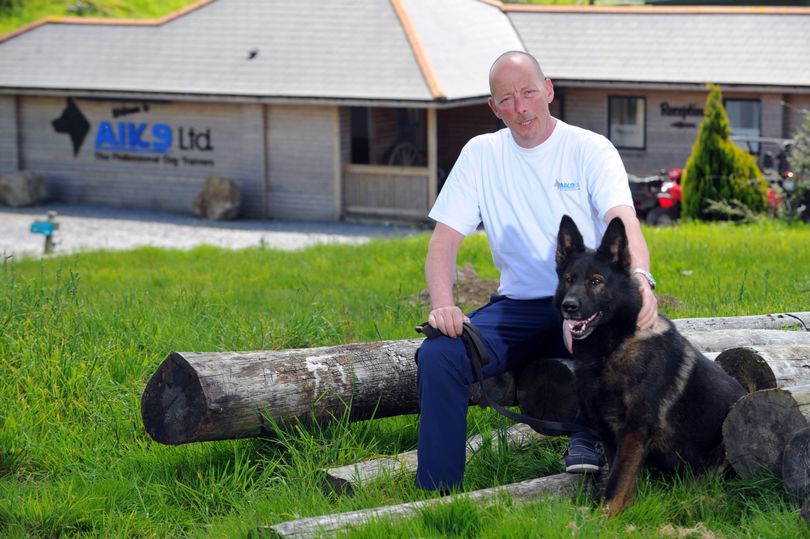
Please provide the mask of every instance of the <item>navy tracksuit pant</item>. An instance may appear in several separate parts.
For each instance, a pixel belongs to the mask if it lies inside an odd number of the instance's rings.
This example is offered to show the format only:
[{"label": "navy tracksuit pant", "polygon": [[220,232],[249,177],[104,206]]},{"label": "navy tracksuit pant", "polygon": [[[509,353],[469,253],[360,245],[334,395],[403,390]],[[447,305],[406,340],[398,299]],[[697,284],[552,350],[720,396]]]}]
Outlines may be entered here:
[{"label": "navy tracksuit pant", "polygon": [[[466,386],[474,381],[474,376],[468,355],[461,339],[441,336],[423,341],[418,353],[417,383],[420,401],[420,417],[416,484],[417,488],[447,490],[461,487],[465,465],[466,425],[469,397]],[[550,298],[531,300],[516,300],[494,295],[489,303],[467,315],[481,333],[486,343],[490,361],[483,368],[484,375],[488,377],[501,373],[508,369],[517,369],[534,359],[546,357],[570,357],[563,344],[561,319]]]}]

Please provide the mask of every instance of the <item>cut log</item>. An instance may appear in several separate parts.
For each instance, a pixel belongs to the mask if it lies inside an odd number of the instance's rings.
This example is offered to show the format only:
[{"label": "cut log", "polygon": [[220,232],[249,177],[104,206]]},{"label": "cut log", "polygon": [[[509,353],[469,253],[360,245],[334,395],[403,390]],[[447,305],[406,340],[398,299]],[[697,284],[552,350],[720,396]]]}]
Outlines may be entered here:
[{"label": "cut log", "polygon": [[682,333],[697,349],[705,353],[710,352],[721,352],[730,348],[772,345],[795,345],[810,346],[810,332],[802,331],[787,331],[768,329],[753,329],[749,330],[739,329],[703,331],[686,331]]},{"label": "cut log", "polygon": [[[546,420],[564,422],[574,422],[578,407],[571,360],[563,359],[542,359],[534,361],[528,365],[519,373],[517,383],[517,401],[522,413],[531,417]],[[552,435],[557,433],[549,432],[547,434]]]},{"label": "cut log", "polygon": [[775,330],[794,329],[810,331],[810,312],[797,312],[733,317],[695,318],[685,318],[672,320],[680,332],[686,332],[707,331],[737,329],[771,329]]},{"label": "cut log", "polygon": [[[342,494],[352,494],[357,487],[363,483],[391,473],[415,473],[418,464],[417,451],[413,450],[393,456],[367,460],[326,470],[327,484],[335,491]],[[504,433],[507,445],[514,447],[524,447],[532,441],[541,439],[542,435],[538,434],[527,425],[523,424],[516,424],[509,427]],[[467,441],[466,454],[468,459],[481,448],[483,441],[483,436],[479,434],[472,437]],[[497,433],[494,433],[492,439],[493,444],[497,444],[498,440]]]},{"label": "cut log", "polygon": [[[182,352],[170,354],[149,381],[142,396],[141,407],[143,423],[149,435],[158,442],[169,444],[259,436],[268,433],[268,421],[323,420],[349,413],[352,421],[415,413],[418,409],[414,355],[422,340],[414,339],[277,351],[196,353]],[[488,393],[502,405],[514,405],[516,381],[511,371],[485,380]],[[478,403],[480,387],[473,383],[469,388],[472,403]]]},{"label": "cut log", "polygon": [[[510,406],[515,404],[516,394],[516,382],[514,374],[510,371],[506,371],[498,375],[484,379],[484,385],[487,393],[494,401],[502,406]],[[468,390],[471,404],[480,404],[483,400],[483,396],[480,384],[474,383],[468,386]]]},{"label": "cut log", "polygon": [[810,496],[810,426],[796,431],[788,441],[784,450],[782,462],[782,477],[786,489],[796,501],[802,501]]},{"label": "cut log", "polygon": [[804,502],[801,508],[800,512],[801,516],[806,523],[810,525],[810,496]]},{"label": "cut log", "polygon": [[360,525],[376,519],[397,518],[412,516],[421,510],[442,503],[448,503],[463,498],[478,502],[497,500],[505,495],[517,502],[526,502],[549,496],[569,496],[575,494],[579,487],[580,476],[572,474],[562,473],[503,486],[491,488],[450,496],[350,512],[300,519],[260,528],[259,533],[268,533],[273,537],[296,538],[305,538],[332,534],[347,527]]},{"label": "cut log", "polygon": [[417,411],[414,354],[422,339],[414,339],[295,350],[249,352],[171,353],[148,382],[142,397],[141,410],[144,426],[151,437],[161,443],[170,444],[258,436],[268,431],[268,421],[319,420],[342,416],[350,406],[350,418],[356,420],[413,413]]},{"label": "cut log", "polygon": [[[169,355],[149,381],[142,396],[141,413],[146,431],[158,442],[169,444],[259,436],[269,432],[269,422],[324,420],[345,415],[354,420],[409,414],[417,412],[416,369],[413,357],[422,339],[409,339],[292,350],[244,352],[176,352]],[[767,330],[730,330],[687,333],[686,337],[703,352],[723,351],[728,348],[769,344],[798,344],[810,346],[810,332]],[[549,419],[553,409],[570,418],[571,402],[552,389],[555,384],[564,395],[570,395],[562,382],[550,381],[544,390],[531,392],[530,386],[517,380],[513,384],[520,387],[525,410],[536,417]],[[486,383],[496,385],[494,392],[501,391],[503,405],[513,403],[512,390],[506,376]],[[558,365],[525,371],[536,380],[554,372],[567,375]]]},{"label": "cut log", "polygon": [[723,425],[723,436],[727,459],[738,474],[744,478],[751,478],[767,470],[777,475],[782,473],[782,456],[788,440],[795,432],[808,426],[810,415],[810,386],[804,385],[790,388],[761,390],[744,396],[733,405]]},{"label": "cut log", "polygon": [[751,393],[758,390],[780,387],[789,387],[810,384],[810,346],[804,345],[773,345],[769,346],[740,347],[728,349],[719,354],[715,360],[725,371],[734,377]]}]

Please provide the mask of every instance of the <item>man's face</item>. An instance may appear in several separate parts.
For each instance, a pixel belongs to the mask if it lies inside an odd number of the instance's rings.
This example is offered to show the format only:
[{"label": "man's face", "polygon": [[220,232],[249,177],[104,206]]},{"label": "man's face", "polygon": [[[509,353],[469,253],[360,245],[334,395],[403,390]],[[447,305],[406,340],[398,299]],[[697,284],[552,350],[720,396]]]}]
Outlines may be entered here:
[{"label": "man's face", "polygon": [[517,144],[525,148],[532,148],[542,143],[549,137],[554,126],[554,122],[550,115],[548,106],[553,98],[553,86],[550,80],[542,78],[533,64],[529,61],[515,61],[507,60],[496,67],[493,73],[491,83],[492,96],[488,101],[490,107],[496,116],[503,121],[510,130]]}]

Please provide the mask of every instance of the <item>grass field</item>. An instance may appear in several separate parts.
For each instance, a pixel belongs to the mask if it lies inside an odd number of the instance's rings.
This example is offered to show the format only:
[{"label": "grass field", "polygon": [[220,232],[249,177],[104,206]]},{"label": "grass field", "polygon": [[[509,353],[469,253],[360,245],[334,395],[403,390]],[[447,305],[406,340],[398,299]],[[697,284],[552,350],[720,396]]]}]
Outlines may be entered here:
[{"label": "grass field", "polygon": [[[204,247],[187,252],[146,249],[120,253],[84,253],[40,261],[5,259],[0,267],[0,508],[0,536],[97,536],[120,537],[248,536],[259,527],[295,518],[414,500],[422,497],[405,474],[369,485],[352,497],[324,493],[318,470],[375,455],[392,454],[416,447],[417,417],[409,416],[356,423],[341,421],[319,428],[302,426],[261,439],[213,442],[172,447],[156,444],[145,434],[140,419],[140,396],[149,377],[170,351],[275,349],[412,337],[412,327],[426,316],[414,298],[424,287],[422,272],[427,238],[426,234],[360,246],[323,246],[296,253],[257,249],[236,252]],[[486,509],[463,503],[423,513],[411,520],[376,524],[352,531],[351,537],[664,537],[810,537],[796,507],[787,500],[778,479],[664,478],[643,475],[638,502],[617,519],[607,522],[587,497],[538,502],[518,507],[504,501]],[[685,224],[669,229],[646,229],[660,294],[667,297],[665,313],[675,317],[734,315],[810,310],[810,226],[767,222],[759,225]],[[481,451],[469,465],[464,488],[476,489],[559,472],[566,439],[551,438],[524,451]],[[496,278],[484,236],[473,236],[464,243],[458,263],[472,262],[482,277]],[[508,424],[493,412],[475,409],[470,412],[469,431],[489,433]]]},{"label": "grass field", "polygon": [[[162,17],[196,2],[196,0],[30,0],[0,0],[0,36],[6,33],[46,17],[63,17],[76,16],[100,18],[127,18],[146,19]],[[578,4],[578,0],[514,0],[514,3],[535,4],[568,5]],[[630,3],[629,0],[597,0],[597,5],[613,5],[621,3]],[[641,4],[641,0],[634,2]]]},{"label": "grass field", "polygon": [[47,17],[65,17],[76,16],[100,18],[135,18],[140,19],[159,18],[193,3],[196,0],[58,0],[0,0],[0,35]]}]

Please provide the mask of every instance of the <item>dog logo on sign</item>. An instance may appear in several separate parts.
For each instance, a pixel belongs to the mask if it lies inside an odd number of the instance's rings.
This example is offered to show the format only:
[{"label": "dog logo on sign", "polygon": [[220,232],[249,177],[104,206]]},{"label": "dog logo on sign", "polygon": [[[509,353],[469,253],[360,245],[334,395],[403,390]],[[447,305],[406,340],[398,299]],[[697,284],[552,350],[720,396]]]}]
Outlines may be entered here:
[{"label": "dog logo on sign", "polygon": [[56,133],[66,134],[70,137],[72,144],[74,156],[77,156],[80,149],[90,129],[90,124],[72,98],[68,98],[66,106],[59,117],[53,120],[51,123]]}]

